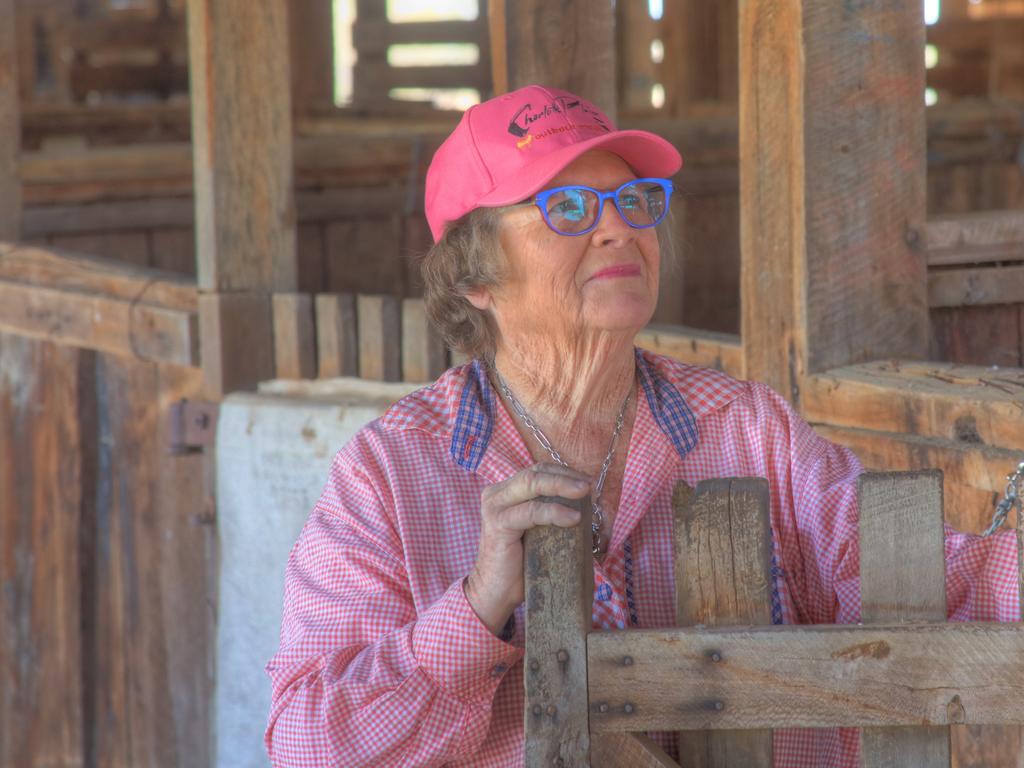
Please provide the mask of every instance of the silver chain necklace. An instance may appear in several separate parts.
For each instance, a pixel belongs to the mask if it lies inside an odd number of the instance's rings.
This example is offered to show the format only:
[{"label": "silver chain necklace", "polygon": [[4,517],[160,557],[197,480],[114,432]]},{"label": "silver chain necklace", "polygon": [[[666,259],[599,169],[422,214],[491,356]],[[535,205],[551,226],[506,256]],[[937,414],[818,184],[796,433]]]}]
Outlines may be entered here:
[{"label": "silver chain necklace", "polygon": [[[615,452],[618,439],[624,426],[625,415],[632,392],[630,388],[617,416],[608,451],[602,463],[592,496],[592,554],[599,555],[602,551],[603,537],[601,532],[604,516],[599,501]],[[494,371],[499,387],[517,415],[555,462],[564,467],[569,468],[568,463],[562,458],[549,439],[533,420],[522,405],[515,397],[493,363],[489,367]]]}]

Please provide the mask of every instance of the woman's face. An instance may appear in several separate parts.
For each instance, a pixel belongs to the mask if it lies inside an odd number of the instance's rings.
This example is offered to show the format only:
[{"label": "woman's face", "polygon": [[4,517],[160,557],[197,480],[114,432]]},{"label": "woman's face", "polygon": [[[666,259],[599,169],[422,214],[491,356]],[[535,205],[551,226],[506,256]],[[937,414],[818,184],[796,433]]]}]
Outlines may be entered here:
[{"label": "woman's face", "polygon": [[[516,206],[503,214],[499,235],[506,259],[503,282],[498,286],[477,289],[467,297],[475,306],[492,312],[499,330],[499,346],[509,340],[578,340],[595,331],[632,336],[649,322],[657,302],[659,274],[659,248],[655,228],[635,229],[626,223],[610,200],[606,200],[598,223],[592,231],[582,236],[563,236],[549,229],[536,205]],[[578,158],[550,182],[546,188],[577,184],[610,191],[637,177],[619,156],[605,151],[591,151]]]}]

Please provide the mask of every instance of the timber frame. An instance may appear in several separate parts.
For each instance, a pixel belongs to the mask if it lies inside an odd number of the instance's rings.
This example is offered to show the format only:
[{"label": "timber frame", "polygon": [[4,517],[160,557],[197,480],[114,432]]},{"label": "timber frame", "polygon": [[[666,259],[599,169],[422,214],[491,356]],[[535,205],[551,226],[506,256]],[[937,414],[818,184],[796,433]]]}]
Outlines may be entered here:
[{"label": "timber frame", "polygon": [[[345,157],[368,155],[367,165],[414,168],[432,149],[429,141],[368,143],[320,135],[292,141],[295,104],[322,102],[325,94],[301,92],[316,67],[290,74],[287,0],[187,0],[193,148],[168,143],[146,149],[146,167],[114,148],[83,157],[22,154],[19,116],[16,0],[0,0],[0,321],[5,365],[24,368],[29,385],[20,390],[48,406],[20,411],[0,443],[15,460],[8,477],[0,473],[0,574],[30,595],[32,583],[52,585],[44,603],[14,603],[0,590],[0,763],[81,765],[83,753],[108,758],[110,764],[212,765],[209,701],[216,552],[213,458],[198,451],[165,459],[165,411],[182,400],[213,401],[267,379],[357,374],[367,378],[430,379],[446,360],[426,326],[421,305],[379,296],[299,292],[296,240],[299,217],[362,203],[351,191],[294,190],[297,176],[319,180],[346,175]],[[682,360],[765,381],[783,394],[821,434],[854,449],[871,469],[941,468],[947,521],[962,529],[980,531],[1020,454],[1024,422],[1024,370],[928,362],[928,307],[1022,300],[1019,275],[1024,259],[1024,219],[1018,211],[928,220],[924,204],[923,28],[917,1],[738,0],[739,163],[742,294],[740,335],[651,325],[638,343]],[[74,174],[86,186],[99,158],[136,197],[153,193],[144,176],[156,167],[165,211],[181,230],[197,226],[196,280],[14,243],[51,226],[68,226],[69,209],[22,211],[23,201]],[[579,92],[615,113],[619,41],[612,3],[486,0],[493,83],[508,90],[537,80]],[[121,513],[101,540],[93,448],[109,450]],[[708,98],[698,77],[700,50],[675,86],[688,99]],[[988,730],[952,729],[955,749],[1000,741]],[[111,218],[141,223],[143,208],[128,200],[105,209]],[[170,107],[167,135],[184,136],[187,119]],[[714,88],[729,92],[733,69],[723,58]],[[81,593],[113,595],[89,612],[80,611]],[[1019,727],[1004,726],[1000,738],[1015,748],[1023,742]],[[166,611],[141,617],[127,612],[140,601]],[[95,402],[112,407],[101,426],[87,410]],[[98,565],[87,560],[112,541],[114,554]],[[144,545],[122,551],[115,545],[135,532]],[[390,206],[404,197],[400,188],[380,191]],[[56,446],[80,446],[81,456],[55,454]],[[702,184],[736,183],[707,172]],[[1011,273],[983,270],[995,258]],[[150,516],[137,521],[125,512],[138,508]],[[6,663],[17,651],[29,664]],[[315,1],[301,0],[315,21]],[[408,344],[390,340],[399,327]]]}]

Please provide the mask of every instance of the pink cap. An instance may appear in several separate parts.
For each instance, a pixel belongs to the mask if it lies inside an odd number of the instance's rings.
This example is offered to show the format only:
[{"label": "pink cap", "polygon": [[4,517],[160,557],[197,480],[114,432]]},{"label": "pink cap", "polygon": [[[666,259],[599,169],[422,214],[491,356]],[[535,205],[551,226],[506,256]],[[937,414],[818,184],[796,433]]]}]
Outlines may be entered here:
[{"label": "pink cap", "polygon": [[465,112],[457,127],[438,149],[427,172],[425,188],[425,213],[435,242],[440,238],[446,225],[478,207],[494,207],[520,202],[539,191],[568,164],[588,150],[601,149],[620,155],[639,177],[669,177],[679,170],[683,160],[671,143],[649,132],[637,130],[617,130],[611,120],[591,102],[562,90],[531,85],[475,105]]}]

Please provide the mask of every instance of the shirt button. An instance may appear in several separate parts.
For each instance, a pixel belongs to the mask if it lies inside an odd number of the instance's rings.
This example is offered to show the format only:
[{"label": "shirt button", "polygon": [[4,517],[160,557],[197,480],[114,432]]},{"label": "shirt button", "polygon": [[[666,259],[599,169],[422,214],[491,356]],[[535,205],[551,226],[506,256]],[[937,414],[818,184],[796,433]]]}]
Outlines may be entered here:
[{"label": "shirt button", "polygon": [[508,664],[500,663],[491,668],[491,676],[495,678],[501,677],[508,669]]}]

